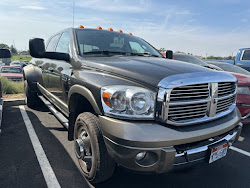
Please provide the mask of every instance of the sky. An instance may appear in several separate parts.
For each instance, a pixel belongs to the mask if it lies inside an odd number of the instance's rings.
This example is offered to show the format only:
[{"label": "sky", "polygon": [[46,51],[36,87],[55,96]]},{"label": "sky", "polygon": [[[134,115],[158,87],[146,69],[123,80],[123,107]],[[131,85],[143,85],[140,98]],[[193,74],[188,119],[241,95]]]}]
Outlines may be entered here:
[{"label": "sky", "polygon": [[[55,33],[65,28],[82,25],[86,28],[95,28],[100,25],[104,30],[111,27],[115,30],[121,29],[127,33],[131,32],[136,36],[140,37],[147,41],[158,49],[163,48],[175,51],[180,51],[205,57],[210,55],[219,56],[223,56],[236,55],[239,48],[250,47],[250,0],[211,0],[207,1],[193,0],[67,0],[0,0],[0,43],[4,43],[8,45],[13,45],[19,50],[28,50],[28,43],[29,39],[35,37],[47,39]],[[74,8],[74,26],[73,23],[73,6]]]}]

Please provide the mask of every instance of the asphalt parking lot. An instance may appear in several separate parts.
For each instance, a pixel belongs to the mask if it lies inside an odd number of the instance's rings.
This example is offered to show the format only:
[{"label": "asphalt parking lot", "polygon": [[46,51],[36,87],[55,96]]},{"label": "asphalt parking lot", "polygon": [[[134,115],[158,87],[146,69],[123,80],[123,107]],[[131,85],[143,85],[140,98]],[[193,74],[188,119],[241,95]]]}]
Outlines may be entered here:
[{"label": "asphalt parking lot", "polygon": [[[73,149],[73,142],[67,141],[67,131],[50,112],[45,105],[41,105],[38,109],[31,109],[24,105],[19,106],[4,106],[2,126],[2,131],[0,135],[0,187],[4,188],[11,187],[46,187],[50,184],[50,187],[92,187],[82,176],[79,170]],[[137,174],[117,168],[113,177],[109,180],[94,187],[98,187],[155,187],[213,187],[250,187],[250,176],[249,172],[250,168],[250,125],[245,125],[243,129],[240,141],[234,144],[235,150],[230,149],[226,157],[210,165],[202,164],[188,168],[175,170],[166,174],[156,175],[141,175]],[[39,143],[43,146],[39,148]],[[238,149],[242,149],[239,151],[234,151]],[[33,144],[36,146],[34,150]]]}]

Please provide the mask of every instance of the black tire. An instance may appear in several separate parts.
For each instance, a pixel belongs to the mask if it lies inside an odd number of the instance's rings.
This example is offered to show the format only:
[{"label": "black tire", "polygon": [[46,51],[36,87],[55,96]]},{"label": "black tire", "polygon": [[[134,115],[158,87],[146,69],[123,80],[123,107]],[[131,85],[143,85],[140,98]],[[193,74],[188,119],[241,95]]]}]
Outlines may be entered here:
[{"label": "black tire", "polygon": [[25,98],[26,105],[31,108],[36,106],[39,103],[39,99],[36,92],[34,92],[30,91],[29,86],[27,80],[24,81]]},{"label": "black tire", "polygon": [[87,179],[92,183],[97,183],[102,182],[106,180],[112,176],[115,169],[115,163],[108,153],[103,138],[102,134],[99,128],[99,121],[97,117],[93,114],[88,112],[83,113],[79,114],[75,122],[74,133],[74,143],[75,153],[79,163],[83,176]]}]

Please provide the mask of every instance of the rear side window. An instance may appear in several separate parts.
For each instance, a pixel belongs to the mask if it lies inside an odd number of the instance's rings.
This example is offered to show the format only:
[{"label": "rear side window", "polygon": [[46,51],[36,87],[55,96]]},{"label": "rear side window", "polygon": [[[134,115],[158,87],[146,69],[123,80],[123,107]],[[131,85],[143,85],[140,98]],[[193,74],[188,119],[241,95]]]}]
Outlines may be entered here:
[{"label": "rear side window", "polygon": [[242,55],[242,60],[250,60],[250,50],[245,50],[243,56]]},{"label": "rear side window", "polygon": [[69,53],[69,49],[70,37],[68,32],[64,32],[61,36],[56,48],[56,52],[67,53]]},{"label": "rear side window", "polygon": [[50,40],[47,46],[46,51],[51,51],[52,53],[55,49],[55,47],[56,45],[60,35],[58,34],[56,35],[50,39]]}]

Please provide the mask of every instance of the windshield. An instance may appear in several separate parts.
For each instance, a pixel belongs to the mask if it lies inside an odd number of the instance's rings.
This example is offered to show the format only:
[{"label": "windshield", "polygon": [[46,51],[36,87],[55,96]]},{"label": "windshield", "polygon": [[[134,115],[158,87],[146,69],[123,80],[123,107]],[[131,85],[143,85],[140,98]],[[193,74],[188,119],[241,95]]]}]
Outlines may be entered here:
[{"label": "windshield", "polygon": [[22,73],[22,70],[20,68],[8,67],[2,67],[1,69],[1,73]]},{"label": "windshield", "polygon": [[182,54],[174,54],[173,56],[174,60],[176,60],[192,63],[198,65],[205,66],[209,66],[208,64],[196,57],[190,55]]},{"label": "windshield", "polygon": [[240,67],[234,65],[222,63],[217,63],[219,64],[214,64],[217,66],[221,68],[225,71],[232,72],[236,73],[243,74],[250,76],[250,72]]},{"label": "windshield", "polygon": [[151,46],[148,43],[141,39],[127,34],[115,32],[100,30],[96,30],[88,29],[90,30],[81,29],[77,29],[76,33],[78,44],[79,51],[81,56],[89,55],[94,56],[105,55],[101,52],[107,52],[106,55],[109,54],[115,54],[119,53],[122,55],[141,55],[148,56],[163,57],[160,53]]}]

